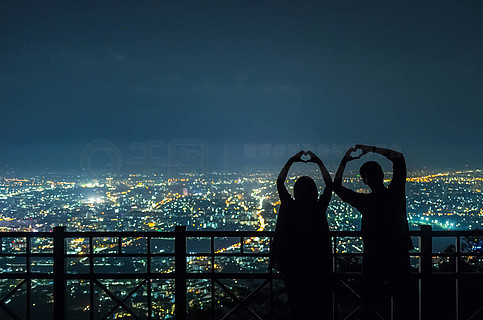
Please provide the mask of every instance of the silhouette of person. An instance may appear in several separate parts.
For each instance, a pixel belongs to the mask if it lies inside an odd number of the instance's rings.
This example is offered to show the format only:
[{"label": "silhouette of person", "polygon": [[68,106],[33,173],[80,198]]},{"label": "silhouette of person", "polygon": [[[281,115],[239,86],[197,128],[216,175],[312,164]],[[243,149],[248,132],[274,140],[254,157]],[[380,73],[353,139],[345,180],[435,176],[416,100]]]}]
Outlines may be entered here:
[{"label": "silhouette of person", "polygon": [[[279,272],[287,290],[292,319],[329,319],[331,310],[331,244],[326,212],[332,193],[332,180],[328,171],[320,159],[310,151],[301,151],[288,160],[278,176],[277,183],[277,188],[281,202],[279,213],[277,219],[272,249],[272,259],[273,265]],[[294,184],[294,198],[291,197],[284,184],[290,167],[294,162],[312,162],[318,165],[326,185],[322,194],[319,198],[317,187],[313,179],[307,176],[300,176]],[[305,154],[309,155],[310,159],[305,161],[300,158]]]},{"label": "silhouette of person", "polygon": [[[378,298],[387,289],[394,299],[394,313],[397,319],[407,319],[407,284],[410,268],[410,263],[408,251],[414,247],[410,238],[406,210],[405,187],[407,171],[404,156],[399,152],[379,147],[363,145],[357,145],[348,150],[341,162],[334,179],[334,191],[341,199],[355,207],[362,215],[361,227],[364,250],[361,286],[361,308],[360,315],[361,319],[377,319],[375,314]],[[393,163],[393,177],[388,187],[384,187],[384,174],[381,166],[376,161],[369,161],[363,164],[360,169],[360,175],[364,183],[372,190],[369,194],[359,193],[342,186],[342,179],[347,162],[360,158],[369,152],[377,153],[384,156]],[[361,154],[356,157],[350,155],[357,150],[361,150]]]}]

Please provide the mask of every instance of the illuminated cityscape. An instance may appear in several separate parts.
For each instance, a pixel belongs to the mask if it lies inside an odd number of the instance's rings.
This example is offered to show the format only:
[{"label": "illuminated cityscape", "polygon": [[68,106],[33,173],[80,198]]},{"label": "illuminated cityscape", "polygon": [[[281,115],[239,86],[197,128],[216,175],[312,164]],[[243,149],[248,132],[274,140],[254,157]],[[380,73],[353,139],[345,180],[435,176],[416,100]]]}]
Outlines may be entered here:
[{"label": "illuminated cityscape", "polygon": [[[209,174],[186,174],[169,178],[159,175],[144,176],[139,174],[91,179],[73,176],[2,177],[0,189],[0,232],[51,232],[54,227],[64,225],[67,231],[150,231],[159,232],[174,231],[175,226],[187,226],[187,230],[268,231],[274,230],[278,209],[280,204],[274,183],[276,177],[275,173],[257,174],[213,173]],[[419,225],[431,225],[434,230],[471,230],[483,228],[483,169],[449,172],[411,172],[407,181],[407,210],[411,229],[417,229]],[[268,269],[267,258],[219,257],[213,266],[208,256],[188,257],[187,272],[211,272],[211,267],[217,272],[255,272]],[[327,213],[331,230],[360,230],[360,214],[334,195]],[[93,238],[93,252],[100,255],[118,252],[137,253],[145,252],[147,244],[145,237],[119,239],[111,238]],[[94,272],[121,273],[146,272],[146,258],[127,258],[119,259],[103,256],[94,262]],[[167,319],[173,315],[173,283],[166,280],[151,285],[156,302],[152,310],[161,319]],[[67,272],[82,274],[88,270],[89,243],[87,238],[73,238],[67,240],[67,253],[82,255],[67,261]],[[89,310],[87,282],[74,281],[69,284],[69,309],[80,317]],[[189,307],[194,310],[206,308],[211,284],[204,280],[193,280],[188,286]],[[255,252],[269,252],[269,238],[259,237],[244,239],[243,250]],[[152,260],[151,271],[162,274],[173,272],[174,261],[173,257],[160,257]],[[240,240],[235,238],[216,239],[215,252],[240,252]],[[340,252],[363,252],[361,238],[339,238],[338,245]],[[10,273],[25,272],[26,264],[19,258],[2,259],[0,271]],[[25,252],[26,240],[2,238],[2,252]],[[153,239],[149,241],[152,252],[170,253],[175,248],[172,239]],[[209,239],[194,238],[187,240],[187,250],[192,253],[209,252]],[[137,283],[127,280],[106,280],[105,286],[114,292],[125,292]],[[37,239],[31,244],[33,252],[52,252],[52,241],[47,239]],[[52,260],[39,258],[31,266],[33,272],[52,272]],[[345,185],[364,193],[365,187],[356,175],[346,177]],[[143,298],[134,296],[130,307],[142,309]],[[107,310],[109,297],[98,292],[100,305]],[[32,289],[48,291],[49,284],[40,282]],[[292,187],[297,176],[291,176],[286,183]],[[438,250],[444,250],[449,244],[442,241]],[[232,287],[242,286],[236,279]],[[124,312],[120,311],[114,314],[120,318]],[[7,281],[1,284],[8,287],[11,283]]]},{"label": "illuminated cityscape", "polygon": [[[186,225],[189,230],[274,230],[279,201],[274,182],[277,178],[274,173],[241,174],[213,173],[209,174],[185,174],[175,178],[166,178],[162,175],[147,176],[136,174],[120,177],[89,179],[78,177],[35,177],[1,178],[0,183],[0,231],[50,231],[55,226],[65,225],[69,231],[172,231],[175,225]],[[428,224],[446,230],[471,230],[483,227],[483,169],[440,173],[422,172],[410,173],[407,183],[407,208],[410,225]],[[331,230],[355,230],[359,228],[360,216],[357,211],[341,201],[334,194],[327,213]],[[345,179],[345,185],[361,192],[369,190],[355,175]],[[289,188],[297,178],[293,175],[288,182]]]}]

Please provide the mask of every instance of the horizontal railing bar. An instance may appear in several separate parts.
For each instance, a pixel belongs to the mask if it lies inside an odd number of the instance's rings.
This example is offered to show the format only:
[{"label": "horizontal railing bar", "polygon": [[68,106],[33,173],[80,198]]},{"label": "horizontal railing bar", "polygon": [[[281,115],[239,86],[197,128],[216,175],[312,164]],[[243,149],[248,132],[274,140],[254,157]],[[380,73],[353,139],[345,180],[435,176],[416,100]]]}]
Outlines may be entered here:
[{"label": "horizontal railing bar", "polygon": [[[149,257],[147,256],[156,257],[174,257],[176,253],[116,253],[93,253],[92,257]],[[270,257],[270,253],[245,252],[243,253],[239,252],[239,253],[195,252],[197,253],[187,252],[186,256],[212,256],[210,255],[219,256],[247,256]],[[28,257],[26,256],[37,258],[53,258],[53,253],[0,253],[0,257]],[[432,253],[433,258],[438,257],[478,257],[483,256],[483,253],[455,253],[433,252]],[[350,256],[363,257],[364,253],[335,252],[334,256]],[[88,258],[90,254],[86,253],[87,254],[65,254],[64,258]],[[412,257],[417,257],[421,255],[421,252],[411,252],[408,254]]]},{"label": "horizontal railing bar", "polygon": [[161,232],[151,231],[107,231],[91,232],[93,231],[85,232],[81,231],[75,232],[71,232],[65,231],[65,238],[71,238],[73,237],[78,238],[101,237],[99,238],[111,237],[115,238],[120,237],[140,237],[145,238],[143,237],[160,238],[174,238],[175,234],[174,232],[165,231]]},{"label": "horizontal railing bar", "polygon": [[[92,257],[149,257],[147,256],[156,257],[173,257],[176,255],[173,253],[154,253],[150,254],[142,253],[110,253],[112,254],[106,253],[100,254],[93,254]],[[29,253],[30,254],[22,253],[11,253],[7,254],[3,252],[0,257],[15,257],[19,258],[22,257],[45,258],[52,258],[55,256],[49,252],[49,254]],[[88,258],[90,254],[82,254],[84,255],[76,254],[65,254],[64,257],[67,258]]]},{"label": "horizontal railing bar", "polygon": [[196,253],[187,253],[186,256],[191,257],[206,257],[210,256],[221,257],[251,257],[249,256],[258,257],[270,257],[270,253],[246,253],[248,252],[240,253],[242,252],[235,253],[237,252],[231,253],[223,253],[200,252]]},{"label": "horizontal railing bar", "polygon": [[82,273],[76,274],[68,273],[64,275],[67,280],[92,280],[97,279],[95,280],[124,279],[128,280],[133,279],[175,279],[175,273],[113,273],[107,274],[103,273],[103,274],[98,273],[88,274],[90,273],[80,274]]},{"label": "horizontal railing bar", "polygon": [[238,237],[236,238],[245,237],[269,237],[273,236],[274,232],[272,231],[221,231],[215,230],[217,231],[186,231],[186,238],[199,237]]},{"label": "horizontal railing bar", "polygon": [[[149,254],[145,253],[95,253],[91,256],[95,258],[110,257],[127,257],[125,258],[134,257],[173,257],[176,255],[173,253],[159,253],[161,254],[153,253]],[[89,258],[90,254],[76,255],[78,254],[65,254],[64,257],[67,258]]]},{"label": "horizontal railing bar", "polygon": [[[174,238],[174,232],[168,231],[156,232],[158,231],[85,231],[68,231],[64,233],[66,238],[111,237],[141,237],[164,238]],[[187,238],[194,237],[273,237],[274,231],[223,231],[213,230],[211,231],[186,231]],[[16,231],[12,232],[0,232],[0,238],[53,238],[53,232],[23,232]],[[466,230],[456,231],[442,230],[440,231],[431,231],[432,237],[449,237],[472,236],[483,236],[483,230]],[[330,231],[329,234],[332,237],[362,237],[362,231]],[[409,235],[417,237],[421,236],[421,230],[411,230]]]},{"label": "horizontal railing bar", "polygon": [[271,276],[269,272],[265,273],[226,273],[220,272],[218,273],[187,273],[186,276],[187,279],[244,279],[269,279],[270,277],[275,278],[279,278],[281,275],[273,273]]},{"label": "horizontal railing bar", "polygon": [[53,232],[30,232],[14,231],[12,232],[0,232],[0,238],[20,237],[24,237],[30,238],[34,237],[43,238],[53,238]]},{"label": "horizontal railing bar", "polygon": [[[168,231],[103,231],[67,231],[64,233],[66,238],[77,237],[81,238],[94,237],[142,237],[165,238],[174,238],[174,232]],[[223,231],[213,230],[211,231],[186,231],[187,238],[194,237],[273,237],[274,231]],[[446,230],[436,231],[432,230],[431,233],[433,237],[447,237],[470,236],[483,236],[483,230]],[[0,238],[53,238],[53,232],[28,232],[15,231],[11,232],[0,232]],[[329,234],[332,237],[362,237],[362,231],[330,231]],[[410,236],[419,237],[421,234],[421,230],[409,230]]]},{"label": "horizontal railing bar", "polygon": [[0,257],[28,257],[26,256],[33,257],[40,257],[53,258],[53,253],[0,253]]},{"label": "horizontal railing bar", "polygon": [[23,273],[0,273],[0,279],[49,279],[53,280],[54,278],[54,274],[52,273],[39,273],[33,272],[29,273],[25,272]]},{"label": "horizontal railing bar", "polygon": [[[78,277],[92,276],[95,278],[99,278],[115,276],[117,278],[120,276],[126,276],[131,278],[135,275],[145,278],[145,276],[153,277],[155,278],[161,275],[174,275],[174,272],[168,273],[143,272],[135,273],[96,273],[91,274],[87,273],[73,273],[67,272],[64,276],[73,278]],[[0,273],[0,279],[8,278],[12,278],[12,276],[19,279],[30,278],[52,278],[54,274],[50,273],[30,272],[31,273],[23,272],[15,272],[11,273]],[[483,277],[483,272],[443,272],[433,271],[432,275],[440,276],[463,277],[471,277],[476,276]],[[216,272],[213,274],[238,275],[242,274],[247,275],[255,274],[256,275],[264,275],[268,276],[271,272],[267,271],[266,273],[234,273]],[[191,272],[186,275],[195,275],[199,277],[198,275],[204,275],[207,279],[211,277],[211,272]],[[336,275],[347,276],[360,275],[362,272],[336,272]],[[411,276],[418,276],[420,273],[411,272]],[[272,272],[272,275],[280,274],[277,272]],[[299,274],[303,276],[303,273]]]}]

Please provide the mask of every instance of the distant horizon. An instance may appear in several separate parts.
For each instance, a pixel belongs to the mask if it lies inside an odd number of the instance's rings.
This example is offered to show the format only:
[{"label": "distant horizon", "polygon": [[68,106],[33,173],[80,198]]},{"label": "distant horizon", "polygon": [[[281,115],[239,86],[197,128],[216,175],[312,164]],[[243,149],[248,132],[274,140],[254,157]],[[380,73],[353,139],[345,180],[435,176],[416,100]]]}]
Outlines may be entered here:
[{"label": "distant horizon", "polygon": [[[179,178],[188,175],[196,175],[203,176],[215,174],[228,175],[270,174],[276,176],[281,168],[279,165],[245,165],[238,168],[224,169],[226,168],[210,168],[200,171],[182,171],[174,173],[170,173],[168,169],[149,172],[139,169],[131,170],[125,167],[116,173],[103,172],[94,175],[80,168],[62,168],[40,167],[25,168],[10,166],[5,166],[0,169],[0,178],[28,178],[32,177],[65,176],[63,177],[73,176],[82,177],[86,179],[101,179],[121,177],[126,177],[132,175],[143,177]],[[437,168],[425,167],[408,169],[408,179],[412,177],[416,177],[420,174],[438,174],[462,172],[483,171],[483,167],[473,167],[466,166],[462,167],[443,167]],[[294,168],[289,173],[289,177],[311,174],[318,175],[319,173],[314,170],[309,170],[301,168]],[[346,177],[356,177],[359,175],[357,167],[346,170]],[[384,174],[389,175],[392,173],[392,168],[384,168]],[[329,166],[329,171],[331,175],[335,174],[337,168]],[[387,180],[390,176],[386,176]]]},{"label": "distant horizon", "polygon": [[[169,167],[181,162],[182,167],[193,167],[200,171],[211,170],[234,171],[243,171],[248,168],[273,169],[281,168],[288,158],[301,149],[312,150],[320,156],[329,169],[336,170],[342,156],[348,147],[356,144],[302,143],[246,143],[242,144],[228,143],[213,143],[200,139],[192,139],[165,141],[159,139],[140,143],[122,144],[117,144],[107,140],[99,139],[83,145],[50,145],[40,144],[27,147],[0,147],[0,172],[7,170],[16,170],[24,172],[39,172],[47,170],[81,172],[91,165],[98,169],[107,166],[116,166],[115,171],[139,173],[148,172],[161,172]],[[421,156],[414,150],[409,149],[407,153],[404,148],[396,144],[376,144],[380,146],[391,147],[404,153],[409,170],[420,170],[424,169],[439,170],[477,169],[482,167],[482,162],[477,159],[470,159],[460,158],[449,160],[445,157],[429,160],[427,152]]]}]

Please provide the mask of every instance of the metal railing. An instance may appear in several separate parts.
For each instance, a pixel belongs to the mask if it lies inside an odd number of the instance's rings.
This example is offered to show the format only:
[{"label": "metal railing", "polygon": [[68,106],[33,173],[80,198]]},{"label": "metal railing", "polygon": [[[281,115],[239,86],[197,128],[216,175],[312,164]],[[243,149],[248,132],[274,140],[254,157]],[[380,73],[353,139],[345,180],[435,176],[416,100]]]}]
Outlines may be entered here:
[{"label": "metal railing", "polygon": [[[208,312],[212,320],[216,318],[216,304],[215,289],[220,290],[235,302],[235,306],[219,317],[228,319],[242,309],[256,319],[275,319],[272,303],[274,284],[280,276],[271,268],[269,249],[274,232],[240,231],[187,231],[185,226],[175,228],[175,232],[66,232],[64,227],[57,227],[51,232],[0,232],[0,259],[24,259],[20,270],[9,270],[0,273],[0,279],[15,279],[20,281],[0,293],[0,310],[12,319],[35,319],[32,313],[32,281],[42,279],[53,282],[53,319],[64,320],[67,314],[66,299],[70,281],[86,281],[89,285],[89,303],[87,308],[90,319],[109,319],[120,308],[133,319],[159,319],[153,312],[153,281],[161,279],[174,282],[174,308],[173,317],[177,320],[187,319],[187,306],[188,281],[207,281],[210,298]],[[483,231],[432,231],[431,226],[421,226],[420,230],[411,232],[411,236],[419,239],[419,249],[409,254],[420,262],[411,277],[418,283],[418,316],[420,320],[432,319],[431,287],[434,282],[446,279],[454,280],[454,319],[460,320],[465,312],[465,320],[480,319],[483,315],[483,306],[469,312],[461,310],[461,279],[483,279],[481,272],[462,270],[461,265],[469,259],[480,261],[481,253],[462,251],[462,237],[483,237]],[[333,244],[333,270],[342,288],[357,299],[357,291],[352,285],[360,276],[360,272],[339,270],[339,259],[362,258],[362,252],[344,252],[339,249],[339,239],[362,237],[360,232],[346,231],[331,232]],[[247,272],[220,272],[218,258],[258,258],[266,269]],[[103,259],[125,259],[141,260],[144,271],[112,272],[99,272],[96,268],[103,265]],[[223,281],[225,279],[255,279],[261,282],[243,298],[239,298]],[[139,282],[121,298],[100,281],[107,279]],[[141,287],[145,287],[145,317],[136,313],[127,302]],[[268,311],[261,315],[250,306],[250,300],[262,290],[268,290]],[[25,286],[25,311],[22,317],[12,310],[7,302]],[[441,237],[455,238],[454,251],[433,253],[432,240]],[[103,314],[97,314],[95,292],[100,289],[115,305]],[[195,252],[186,248],[188,239],[205,239],[209,245],[209,250]],[[336,311],[341,298],[334,294],[333,298],[334,312],[333,319],[350,319],[357,311],[358,307],[342,316]],[[238,250],[224,250],[215,246],[215,239],[237,239],[234,245]],[[37,272],[32,269],[38,259],[52,260],[52,269],[48,272]],[[129,239],[144,239],[144,249],[136,252],[124,250]],[[444,259],[454,264],[454,270],[439,272],[433,270],[437,264],[433,259]],[[247,245],[255,238],[265,245],[265,250],[246,250]],[[201,272],[186,269],[188,264],[198,259],[206,266]],[[84,272],[73,272],[70,268],[73,260],[83,260]],[[152,245],[157,241],[167,239],[175,244],[170,248],[160,248]],[[45,239],[51,244],[39,249],[32,244],[34,239]],[[167,263],[162,272],[152,266],[160,259],[166,259]],[[69,238],[83,244],[77,246],[78,251],[74,252],[66,243]],[[5,246],[5,239],[12,240],[13,245]],[[110,240],[98,246],[98,240]],[[394,315],[389,311],[387,318],[392,319]],[[17,239],[24,239],[16,244]]]}]

